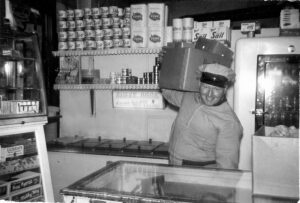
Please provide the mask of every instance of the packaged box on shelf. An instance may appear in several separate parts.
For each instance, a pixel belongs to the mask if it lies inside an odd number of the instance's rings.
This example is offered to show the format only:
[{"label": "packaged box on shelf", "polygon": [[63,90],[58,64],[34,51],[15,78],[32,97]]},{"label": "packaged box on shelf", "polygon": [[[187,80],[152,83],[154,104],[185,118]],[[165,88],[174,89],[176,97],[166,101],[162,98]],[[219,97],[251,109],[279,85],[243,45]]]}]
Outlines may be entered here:
[{"label": "packaged box on shelf", "polygon": [[148,27],[148,47],[151,48],[159,48],[163,46],[164,40],[164,27]]},{"label": "packaged box on shelf", "polygon": [[8,194],[9,188],[9,182],[1,180],[0,181],[0,199],[4,199]]},{"label": "packaged box on shelf", "polygon": [[212,28],[207,28],[197,27],[199,28],[194,28],[193,31],[192,41],[195,42],[200,38],[198,37],[206,38],[207,40],[210,36],[211,31],[210,29]]},{"label": "packaged box on shelf", "polygon": [[130,6],[131,12],[131,28],[140,27],[146,27],[148,24],[147,20],[148,22],[147,11],[148,11],[147,6],[146,4],[133,4]]},{"label": "packaged box on shelf", "polygon": [[165,23],[165,4],[163,3],[149,3],[148,6],[148,27],[164,27]]},{"label": "packaged box on shelf", "polygon": [[146,48],[148,43],[148,31],[147,27],[133,27],[131,30],[131,48]]},{"label": "packaged box on shelf", "polygon": [[230,28],[230,22],[232,21],[228,20],[221,20],[217,21],[213,21],[213,27],[226,27]]},{"label": "packaged box on shelf", "polygon": [[0,162],[0,166],[1,170],[0,171],[0,175],[4,175],[12,173],[18,172],[29,169],[33,169],[39,167],[39,163],[37,155],[33,156],[27,157],[21,159],[17,159],[9,161],[4,162]]},{"label": "packaged box on shelf", "polygon": [[29,201],[36,198],[41,196],[43,193],[42,185],[40,184],[35,186],[34,186],[20,191],[9,195],[9,199],[12,201],[20,202]]},{"label": "packaged box on shelf", "polygon": [[15,176],[11,177],[12,181],[10,181],[9,190],[9,194],[11,194],[19,191],[24,190],[27,188],[32,187],[36,185],[41,184],[41,178],[40,173],[29,171],[25,171],[27,172],[24,172]]},{"label": "packaged box on shelf", "polygon": [[273,131],[275,127],[268,127],[264,126],[256,132],[252,138],[253,166],[253,193],[259,195],[267,195],[280,197],[284,197],[299,198],[299,138],[291,137],[271,137],[270,135]]},{"label": "packaged box on shelf", "polygon": [[226,27],[219,27],[217,28],[211,28],[210,30],[210,34],[209,39],[216,40],[223,42],[223,43],[228,45],[229,47],[231,43],[231,32],[230,28]]}]

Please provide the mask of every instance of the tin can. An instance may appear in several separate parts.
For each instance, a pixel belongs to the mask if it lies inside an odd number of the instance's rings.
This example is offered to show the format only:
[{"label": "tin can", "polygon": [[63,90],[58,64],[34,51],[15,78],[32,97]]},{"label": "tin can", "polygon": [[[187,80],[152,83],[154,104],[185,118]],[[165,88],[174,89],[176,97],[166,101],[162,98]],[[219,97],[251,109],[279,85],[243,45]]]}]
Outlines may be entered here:
[{"label": "tin can", "polygon": [[91,8],[84,8],[84,18],[87,18],[85,19],[90,18],[91,18],[92,14]]},{"label": "tin can", "polygon": [[113,47],[116,48],[123,47],[124,46],[123,39],[120,39],[116,38],[118,39],[113,39]]},{"label": "tin can", "polygon": [[76,40],[84,40],[85,38],[85,31],[81,30],[74,31],[76,32]]},{"label": "tin can", "polygon": [[74,19],[75,15],[74,17],[74,10],[69,9],[69,10],[66,11],[67,15],[67,19]]},{"label": "tin can", "polygon": [[78,19],[76,20],[81,19],[82,19],[84,15],[84,13],[83,9],[75,9],[74,14],[75,12],[75,19]]},{"label": "tin can", "polygon": [[112,29],[113,33],[113,38],[121,38],[122,34],[122,29],[120,28],[114,28]]},{"label": "tin can", "polygon": [[71,20],[73,21],[67,21],[67,27],[69,31],[75,30],[76,26],[75,21]]},{"label": "tin can", "polygon": [[58,49],[61,50],[67,50],[68,48],[67,42],[65,41],[61,41],[63,42],[59,42],[58,45]]},{"label": "tin can", "polygon": [[63,31],[59,32],[58,33],[58,38],[60,42],[66,41],[68,37],[67,32]]},{"label": "tin can", "polygon": [[123,38],[123,41],[124,47],[129,48],[130,48],[131,44],[131,39],[127,38]]},{"label": "tin can", "polygon": [[98,18],[99,19],[94,19],[94,25],[95,29],[100,29],[102,26],[102,19]]},{"label": "tin can", "polygon": [[118,17],[112,17],[112,26],[115,27],[120,27],[120,18]]},{"label": "tin can", "polygon": [[103,28],[110,28],[112,25],[112,19],[107,17],[103,17],[105,18],[102,18],[102,24]]},{"label": "tin can", "polygon": [[97,40],[96,43],[96,49],[100,50],[99,49],[101,50],[104,49],[104,41],[100,40]]},{"label": "tin can", "polygon": [[104,31],[100,29],[96,29],[95,32],[95,37],[101,38],[101,40],[104,36]]},{"label": "tin can", "polygon": [[122,84],[121,76],[117,76],[116,79],[116,84]]},{"label": "tin can", "polygon": [[83,21],[86,29],[90,29],[94,28],[94,20],[92,19],[88,19],[90,18],[86,19],[86,17]]},{"label": "tin can", "polygon": [[108,15],[112,17],[114,17],[118,16],[118,7],[116,6],[109,6],[109,10],[108,13],[109,11]]},{"label": "tin can", "polygon": [[129,27],[123,27],[122,30],[122,34],[123,38],[129,38],[130,34],[130,32],[131,32]]},{"label": "tin can", "polygon": [[186,29],[182,31],[182,41],[185,42],[192,42],[192,40],[193,30],[191,29]]},{"label": "tin can", "polygon": [[67,33],[68,41],[74,41],[76,39],[76,35],[75,31],[68,31]]},{"label": "tin can", "polygon": [[65,20],[67,17],[67,12],[64,10],[59,10],[58,13],[58,19],[61,20]]},{"label": "tin can", "polygon": [[84,43],[85,42],[81,40],[77,40],[76,42],[75,40],[75,46],[76,50],[84,50],[85,46]]},{"label": "tin can", "polygon": [[95,30],[90,29],[86,29],[88,30],[85,30],[85,38],[88,39],[94,39],[95,37]]},{"label": "tin can", "polygon": [[116,15],[120,18],[122,18],[124,14],[124,9],[123,8],[119,8],[118,6],[118,15]]},{"label": "tin can", "polygon": [[95,41],[103,40],[104,37],[96,36],[95,39]]},{"label": "tin can", "polygon": [[109,11],[108,7],[100,7],[101,11],[102,16],[101,14],[102,17],[107,17],[109,12]]},{"label": "tin can", "polygon": [[130,15],[127,17],[130,17],[131,12],[131,8],[129,7],[125,7],[125,9],[124,10],[126,11],[124,11],[125,15]]},{"label": "tin can", "polygon": [[104,28],[106,29],[103,29],[104,34],[104,38],[112,38],[113,36],[113,30],[109,28]]},{"label": "tin can", "polygon": [[75,50],[76,47],[75,42],[76,41],[69,41],[67,42],[68,50]]},{"label": "tin can", "polygon": [[91,40],[87,39],[85,42],[85,49],[89,50],[93,50],[96,49],[96,44],[95,40]]},{"label": "tin can", "polygon": [[130,27],[131,26],[130,22],[130,18],[125,17],[123,20],[124,20],[124,27]]},{"label": "tin can", "polygon": [[66,31],[68,27],[67,26],[67,21],[60,21],[58,22],[59,30],[62,31]]},{"label": "tin can", "polygon": [[104,42],[104,47],[105,49],[109,49],[113,47],[113,41],[110,39],[105,39]]},{"label": "tin can", "polygon": [[83,30],[85,27],[84,21],[80,19],[79,20],[75,20],[76,31],[77,30]]},{"label": "tin can", "polygon": [[100,12],[100,8],[96,7],[91,9],[93,19],[94,18],[100,18],[101,13]]}]

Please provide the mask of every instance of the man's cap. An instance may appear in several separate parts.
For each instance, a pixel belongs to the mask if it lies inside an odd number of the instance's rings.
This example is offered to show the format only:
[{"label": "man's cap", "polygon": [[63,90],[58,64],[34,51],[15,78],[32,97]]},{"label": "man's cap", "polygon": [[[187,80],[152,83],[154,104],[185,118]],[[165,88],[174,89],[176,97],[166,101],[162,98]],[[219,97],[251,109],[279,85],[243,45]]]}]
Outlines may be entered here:
[{"label": "man's cap", "polygon": [[199,67],[199,71],[201,72],[201,76],[200,80],[201,82],[216,86],[224,88],[225,87],[234,82],[235,78],[235,74],[233,70],[232,69],[222,65],[218,64],[214,63],[216,64],[204,64],[200,66]]}]

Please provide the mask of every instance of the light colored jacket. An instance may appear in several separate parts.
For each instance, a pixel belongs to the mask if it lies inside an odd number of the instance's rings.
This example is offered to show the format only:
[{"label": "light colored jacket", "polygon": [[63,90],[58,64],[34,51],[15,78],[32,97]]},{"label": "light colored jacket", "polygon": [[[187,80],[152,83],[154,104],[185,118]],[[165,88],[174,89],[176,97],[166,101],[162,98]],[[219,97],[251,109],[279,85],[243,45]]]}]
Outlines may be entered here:
[{"label": "light colored jacket", "polygon": [[240,141],[242,134],[242,127],[236,115],[227,102],[225,102],[218,106],[207,106],[201,103],[201,100],[197,99],[200,93],[190,92],[183,92],[172,90],[163,90],[162,92],[165,99],[173,105],[180,107],[178,114],[172,126],[171,134],[169,144],[169,154],[179,159],[202,162],[215,160],[217,163],[217,167],[223,168],[234,169],[238,168]]}]

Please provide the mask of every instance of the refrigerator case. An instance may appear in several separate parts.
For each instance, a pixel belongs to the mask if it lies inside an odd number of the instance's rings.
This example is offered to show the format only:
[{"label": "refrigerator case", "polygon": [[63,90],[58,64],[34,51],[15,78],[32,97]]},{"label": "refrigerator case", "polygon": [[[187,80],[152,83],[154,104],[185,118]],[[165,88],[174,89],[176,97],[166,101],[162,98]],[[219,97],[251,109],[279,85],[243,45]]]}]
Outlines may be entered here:
[{"label": "refrigerator case", "polygon": [[252,202],[252,198],[251,185],[252,179],[250,171],[227,170],[196,168],[178,167],[162,164],[156,164],[137,162],[119,161],[111,164],[85,177],[68,187],[61,190],[65,202],[157,202],[241,202]]},{"label": "refrigerator case", "polygon": [[272,127],[279,125],[294,126],[299,128],[299,80],[300,58],[300,37],[269,37],[267,38],[253,38],[241,39],[237,41],[236,46],[235,69],[237,77],[234,86],[234,110],[241,122],[244,129],[243,136],[241,143],[239,169],[251,169],[251,138],[257,130],[263,126]]}]

